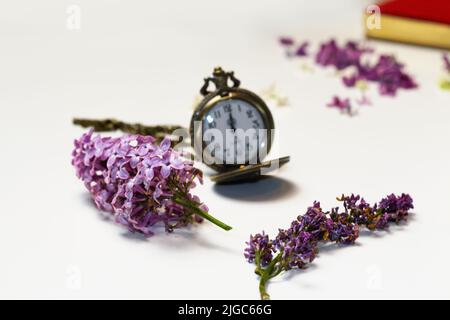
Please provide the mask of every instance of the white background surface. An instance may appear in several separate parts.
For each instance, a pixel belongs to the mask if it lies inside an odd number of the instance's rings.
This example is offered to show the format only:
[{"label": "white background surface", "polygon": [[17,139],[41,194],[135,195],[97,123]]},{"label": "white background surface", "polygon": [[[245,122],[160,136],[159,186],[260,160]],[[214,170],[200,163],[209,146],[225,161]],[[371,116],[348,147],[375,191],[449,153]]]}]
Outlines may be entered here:
[{"label": "white background surface", "polygon": [[[415,214],[406,226],[394,227],[388,232],[361,236],[356,246],[324,251],[307,270],[289,273],[270,284],[269,291],[273,299],[350,298],[450,298],[449,252],[450,132],[450,93],[438,90],[437,82],[443,68],[438,50],[374,42],[377,52],[394,53],[416,77],[421,89],[400,93],[396,98],[381,98],[373,91],[374,106],[363,109],[357,117],[350,118],[324,107],[333,94],[356,95],[356,91],[344,89],[331,70],[301,73],[297,62],[289,62],[276,42],[279,35],[290,35],[311,40],[315,51],[317,43],[335,36],[342,40],[362,38],[361,13],[367,1],[139,1],[19,1],[2,3],[0,13],[1,207],[0,216],[0,298],[103,298],[258,299],[257,280],[252,266],[245,262],[242,252],[249,234],[265,230],[273,235],[279,227],[286,227],[315,200],[321,200],[324,208],[336,205],[334,198],[342,193],[362,193],[371,203],[390,193],[409,192],[415,199]],[[227,234],[209,223],[169,235],[163,234],[144,240],[101,218],[70,164],[72,140],[82,134],[82,130],[71,125],[72,117],[112,117],[151,124],[171,123],[188,125],[194,98],[205,78],[217,64],[234,71],[246,88],[259,92],[273,83],[291,102],[287,108],[272,107],[279,131],[279,155],[291,155],[292,161],[273,179],[236,187],[216,187],[209,181],[195,191],[217,216],[235,227]],[[66,28],[66,9],[72,3],[81,7],[81,30],[73,31]]]}]

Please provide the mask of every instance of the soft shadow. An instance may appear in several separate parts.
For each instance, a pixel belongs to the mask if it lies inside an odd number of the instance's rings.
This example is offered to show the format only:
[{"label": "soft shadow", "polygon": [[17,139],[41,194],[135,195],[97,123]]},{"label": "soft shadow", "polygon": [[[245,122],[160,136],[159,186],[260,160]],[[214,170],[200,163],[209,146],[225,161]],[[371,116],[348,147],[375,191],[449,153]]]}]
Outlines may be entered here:
[{"label": "soft shadow", "polygon": [[95,207],[94,201],[92,199],[91,194],[90,196],[89,192],[82,192],[80,195],[81,199],[83,203],[90,206],[94,206]]},{"label": "soft shadow", "polygon": [[82,201],[85,205],[90,207],[91,209],[97,213],[99,213],[97,215],[100,219],[104,221],[108,221],[108,222],[112,220],[112,218],[110,214],[106,212],[104,212],[98,209],[97,208],[89,192],[83,192],[80,197],[81,197]]},{"label": "soft shadow", "polygon": [[272,176],[267,176],[251,182],[238,183],[234,184],[218,184],[214,185],[213,190],[220,195],[229,198],[240,201],[253,201],[257,202],[266,201],[282,200],[296,195],[299,191],[298,187],[290,181],[280,178]]},{"label": "soft shadow", "polygon": [[122,226],[116,225],[119,229],[122,229],[121,235],[122,238],[128,241],[137,242],[146,242],[159,247],[164,247],[170,250],[185,250],[190,247],[197,247],[236,254],[236,250],[231,250],[229,247],[223,246],[211,239],[204,237],[199,229],[203,227],[203,223],[199,224],[190,225],[180,229],[176,229],[169,233],[166,232],[164,226],[160,224],[154,226],[152,230],[153,234],[150,238],[140,233],[124,230]]},{"label": "soft shadow", "polygon": [[235,249],[225,245],[225,246],[219,243],[221,241],[215,241],[215,239],[208,238],[201,234],[200,230],[195,230],[198,228],[202,228],[201,224],[188,227],[187,229],[179,229],[175,230],[170,234],[162,234],[157,237],[152,237],[148,239],[152,242],[157,246],[164,247],[168,249],[177,251],[179,250],[184,251],[188,248],[193,247],[198,247],[211,250],[218,251],[229,254],[235,255],[240,253],[240,250]]},{"label": "soft shadow", "polygon": [[315,264],[310,264],[306,266],[304,267],[306,268],[291,270],[290,272],[286,272],[283,277],[282,276],[279,280],[279,282],[287,281],[285,280],[290,280],[299,275],[300,274],[304,274],[315,270],[319,267]]},{"label": "soft shadow", "polygon": [[124,239],[136,242],[142,242],[148,241],[149,238],[142,234],[134,232],[135,233],[128,231],[124,231],[121,235]]},{"label": "soft shadow", "polygon": [[159,224],[153,227],[154,236],[149,237],[137,232],[132,232],[128,230],[123,226],[116,223],[110,213],[104,212],[96,208],[95,204],[89,193],[83,192],[80,196],[82,202],[92,210],[101,221],[106,222],[113,228],[117,228],[120,236],[126,241],[138,243],[146,243],[157,246],[164,247],[170,250],[185,250],[189,247],[199,247],[212,250],[225,252],[228,254],[237,254],[241,251],[224,246],[212,239],[203,236],[200,229],[207,223],[189,225],[184,228],[176,229],[171,233],[167,233],[163,225]]},{"label": "soft shadow", "polygon": [[[398,224],[391,224],[388,229],[382,230],[377,230],[373,231],[366,229],[360,230],[360,236],[367,237],[381,237],[390,236],[396,233],[405,229],[415,221],[416,221],[417,217],[415,213],[409,213],[407,222],[406,220]],[[357,246],[362,248],[362,244],[355,242],[357,243],[346,245],[342,244],[330,243],[320,243],[318,246],[318,254],[316,258],[320,258],[321,254],[331,255],[339,251]],[[279,281],[271,280],[275,283],[278,282],[282,282],[296,278],[298,275],[306,273],[315,270],[317,266],[314,259],[314,263],[309,264],[303,269],[293,269],[288,272],[284,273],[282,277],[276,280]],[[302,285],[303,289],[308,287],[303,284]]]}]

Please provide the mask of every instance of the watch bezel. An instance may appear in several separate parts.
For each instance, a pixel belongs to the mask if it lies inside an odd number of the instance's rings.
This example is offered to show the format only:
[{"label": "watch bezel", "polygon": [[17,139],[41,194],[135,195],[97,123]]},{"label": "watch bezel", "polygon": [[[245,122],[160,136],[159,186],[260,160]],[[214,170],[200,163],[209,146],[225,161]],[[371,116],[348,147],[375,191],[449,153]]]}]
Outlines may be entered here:
[{"label": "watch bezel", "polygon": [[[201,134],[203,134],[203,122],[207,113],[219,102],[233,99],[245,101],[256,108],[260,113],[264,123],[265,128],[268,130],[267,141],[267,154],[269,154],[272,147],[273,139],[274,121],[270,110],[264,101],[256,94],[248,90],[240,88],[228,88],[225,90],[218,90],[207,95],[200,103],[197,107],[191,119],[190,128],[191,144],[197,157],[203,160],[203,150],[205,149],[206,145]],[[244,164],[238,164],[234,165],[226,164],[205,164],[209,167],[221,172],[232,169],[235,169],[243,165],[249,165],[248,161]],[[196,144],[201,146],[201,150],[197,149],[195,142],[199,139],[201,140],[201,144]],[[202,126],[195,128],[195,124],[196,120],[202,122]],[[265,159],[259,159],[260,162]]]}]

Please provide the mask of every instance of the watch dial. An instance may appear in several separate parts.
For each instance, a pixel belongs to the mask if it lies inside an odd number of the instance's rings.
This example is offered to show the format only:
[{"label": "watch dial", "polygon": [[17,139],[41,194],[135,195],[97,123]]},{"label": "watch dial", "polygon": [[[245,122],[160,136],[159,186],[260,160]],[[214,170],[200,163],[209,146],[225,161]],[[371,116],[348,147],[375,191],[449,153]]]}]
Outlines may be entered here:
[{"label": "watch dial", "polygon": [[261,113],[256,107],[245,101],[237,99],[229,99],[220,101],[211,108],[205,115],[203,122],[203,137],[206,148],[206,152],[215,163],[220,163],[237,165],[244,164],[254,164],[258,163],[258,158],[264,156],[267,148],[267,129]]}]

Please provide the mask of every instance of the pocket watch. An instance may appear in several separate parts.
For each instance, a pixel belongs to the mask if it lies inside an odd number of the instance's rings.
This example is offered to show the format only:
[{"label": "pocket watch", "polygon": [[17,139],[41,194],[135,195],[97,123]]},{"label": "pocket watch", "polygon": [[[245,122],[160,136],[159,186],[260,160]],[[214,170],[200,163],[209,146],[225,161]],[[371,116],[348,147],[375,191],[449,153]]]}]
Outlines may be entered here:
[{"label": "pocket watch", "polygon": [[[212,77],[205,78],[200,92],[204,98],[195,109],[190,125],[191,143],[198,159],[219,173],[211,176],[212,180],[218,183],[223,183],[252,180],[259,178],[261,174],[278,168],[288,162],[291,158],[285,157],[269,161],[263,161],[272,148],[274,129],[274,122],[271,112],[263,100],[256,94],[240,87],[240,81],[234,76],[234,72],[226,72],[218,66],[213,72]],[[208,90],[212,83],[214,90]]]}]

